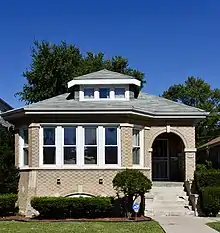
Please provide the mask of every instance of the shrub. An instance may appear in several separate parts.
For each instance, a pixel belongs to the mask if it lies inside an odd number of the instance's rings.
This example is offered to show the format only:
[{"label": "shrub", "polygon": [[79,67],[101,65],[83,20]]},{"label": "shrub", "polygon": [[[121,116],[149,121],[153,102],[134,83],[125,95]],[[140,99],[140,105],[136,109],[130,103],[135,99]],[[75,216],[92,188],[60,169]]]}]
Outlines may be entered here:
[{"label": "shrub", "polygon": [[36,197],[31,200],[31,204],[34,209],[40,212],[40,217],[45,218],[57,218],[55,219],[64,218],[91,218],[106,217],[110,215],[112,210],[111,198],[105,197],[73,197],[75,198],[67,197]]},{"label": "shrub", "polygon": [[17,199],[17,195],[15,194],[2,194],[4,195],[0,195],[0,216],[2,216],[15,215],[17,212],[16,203]]},{"label": "shrub", "polygon": [[[133,211],[132,208],[132,204],[134,199],[135,199],[139,196],[141,196],[143,201],[143,198],[144,194],[150,190],[152,186],[152,182],[141,172],[137,170],[133,169],[127,169],[125,170],[117,173],[113,180],[113,186],[119,197],[120,193],[124,193],[125,203],[125,208],[127,213]],[[144,203],[141,203],[141,207],[142,207]]]},{"label": "shrub", "polygon": [[206,170],[198,171],[195,172],[195,179],[197,190],[199,190],[204,187],[213,186],[220,186],[220,170],[210,169]]},{"label": "shrub", "polygon": [[220,210],[220,187],[205,187],[200,190],[201,206],[201,208],[205,215],[208,216],[216,216]]}]

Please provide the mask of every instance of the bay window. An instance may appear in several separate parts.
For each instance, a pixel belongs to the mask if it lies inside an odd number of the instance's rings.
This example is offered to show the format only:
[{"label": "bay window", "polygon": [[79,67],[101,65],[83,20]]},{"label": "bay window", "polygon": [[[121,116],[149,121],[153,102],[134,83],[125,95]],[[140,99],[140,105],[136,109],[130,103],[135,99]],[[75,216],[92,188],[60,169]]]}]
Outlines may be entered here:
[{"label": "bay window", "polygon": [[107,166],[110,167],[115,165],[120,166],[121,161],[120,154],[120,131],[118,127],[114,125],[98,125],[100,126],[87,124],[83,125],[70,125],[65,125],[53,126],[47,125],[42,125],[41,130],[40,129],[42,139],[41,142],[41,146],[40,165],[44,166],[51,165],[58,167],[67,167],[71,166],[82,167],[103,167]]}]

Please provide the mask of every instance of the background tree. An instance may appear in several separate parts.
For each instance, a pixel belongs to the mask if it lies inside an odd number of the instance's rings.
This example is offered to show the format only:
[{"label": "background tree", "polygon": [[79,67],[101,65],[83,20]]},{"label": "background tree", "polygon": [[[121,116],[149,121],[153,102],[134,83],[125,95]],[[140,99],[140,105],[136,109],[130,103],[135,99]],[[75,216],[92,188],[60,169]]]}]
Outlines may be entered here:
[{"label": "background tree", "polygon": [[[152,186],[152,184],[150,180],[141,172],[137,170],[133,169],[127,169],[125,170],[117,173],[113,180],[113,186],[119,198],[121,192],[124,196],[125,200],[125,208],[127,213],[129,212],[133,212],[132,207],[133,202],[136,198],[140,196],[143,199],[144,194],[150,190]],[[143,206],[143,203],[140,205]]]},{"label": "background tree", "polygon": [[67,83],[75,77],[103,69],[107,69],[113,71],[134,76],[141,81],[143,87],[144,79],[144,74],[137,70],[129,67],[128,60],[120,56],[116,56],[109,59],[105,59],[104,53],[99,53],[95,54],[90,52],[83,56],[79,48],[72,44],[67,44],[66,42],[62,42],[59,44],[53,44],[46,41],[39,42],[35,41],[31,51],[32,60],[30,66],[23,74],[27,81],[27,83],[23,86],[23,90],[17,93],[21,100],[29,104],[43,100],[67,92]]},{"label": "background tree", "polygon": [[11,193],[17,193],[18,187],[19,174],[18,170],[15,166],[14,155],[14,137],[12,133],[7,130],[9,129],[0,126],[0,194]]},{"label": "background tree", "polygon": [[199,122],[196,127],[196,139],[197,147],[212,139],[220,135],[220,114],[219,116],[220,108],[220,89],[212,89],[210,85],[202,79],[198,77],[188,77],[184,84],[181,84],[170,86],[167,91],[164,92],[162,96],[168,99],[186,104],[210,112],[210,115],[205,119]]}]

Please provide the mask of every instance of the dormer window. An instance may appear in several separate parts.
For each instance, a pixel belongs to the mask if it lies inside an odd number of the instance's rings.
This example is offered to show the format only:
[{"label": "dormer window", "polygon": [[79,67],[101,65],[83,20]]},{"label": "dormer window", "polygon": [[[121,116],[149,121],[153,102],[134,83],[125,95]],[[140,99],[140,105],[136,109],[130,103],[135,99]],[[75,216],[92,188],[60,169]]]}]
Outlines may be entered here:
[{"label": "dormer window", "polygon": [[118,99],[124,99],[125,97],[125,88],[115,88],[115,98]]},{"label": "dormer window", "polygon": [[84,88],[84,99],[94,99],[94,88]]},{"label": "dormer window", "polygon": [[99,88],[99,98],[102,99],[109,99],[110,97],[110,88]]}]

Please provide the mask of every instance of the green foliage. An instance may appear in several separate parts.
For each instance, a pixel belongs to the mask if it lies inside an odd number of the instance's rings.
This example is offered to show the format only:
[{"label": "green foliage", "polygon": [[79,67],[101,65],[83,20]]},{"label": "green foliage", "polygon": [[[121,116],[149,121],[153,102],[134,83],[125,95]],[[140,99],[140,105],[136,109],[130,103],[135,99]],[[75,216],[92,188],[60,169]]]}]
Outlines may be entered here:
[{"label": "green foliage", "polygon": [[2,194],[4,195],[0,195],[0,216],[2,216],[15,215],[17,212],[16,203],[17,199],[17,195],[15,194]]},{"label": "green foliage", "polygon": [[73,198],[69,197],[36,197],[31,200],[31,204],[34,209],[40,212],[40,217],[45,218],[57,218],[55,219],[64,218],[93,218],[104,217],[109,216],[112,210],[111,198],[105,197],[90,197],[92,198],[76,197]]},{"label": "green foliage", "polygon": [[197,171],[195,172],[195,176],[194,178],[196,183],[197,189],[197,190],[201,190],[199,189],[210,186],[220,186],[220,170],[210,169],[206,169],[208,170]]},{"label": "green foliage", "polygon": [[139,214],[143,214],[144,209],[144,205],[143,198],[144,194],[150,190],[152,186],[152,182],[140,171],[135,169],[127,169],[125,170],[117,173],[113,180],[113,186],[117,193],[118,197],[119,197],[122,192],[124,196],[124,209],[127,216],[129,212],[133,213],[132,206],[133,202],[136,198],[140,196],[141,198],[140,209]]},{"label": "green foliage", "polygon": [[200,198],[201,196],[201,206],[203,213],[207,216],[216,216],[220,210],[220,187],[205,187],[201,189]]},{"label": "green foliage", "polygon": [[204,172],[207,171],[207,166],[204,164],[197,164],[196,167],[196,171],[200,172]]},{"label": "green foliage", "polygon": [[180,102],[193,107],[200,108],[211,113],[207,118],[199,122],[196,127],[196,137],[197,147],[212,139],[220,135],[220,115],[218,114],[220,111],[220,89],[217,88],[212,90],[211,86],[202,79],[197,77],[188,77],[184,84],[180,84],[174,85],[169,87],[167,91],[164,92],[162,96],[168,99],[175,101]]},{"label": "green foliage", "polygon": [[12,133],[8,131],[8,129],[1,127],[0,128],[0,194],[11,193],[17,193],[18,187],[19,176],[19,172],[17,168],[15,167],[14,162],[15,164],[14,157],[14,138]]},{"label": "green foliage", "polygon": [[151,189],[152,185],[151,181],[141,172],[139,170],[133,169],[127,169],[123,171],[117,173],[113,180],[113,186],[118,194],[121,193],[122,193],[126,196],[127,195],[131,195],[136,197],[143,194],[147,192]]},{"label": "green foliage", "polygon": [[34,103],[67,92],[67,82],[78,76],[103,69],[107,69],[113,71],[134,76],[141,81],[143,87],[144,79],[143,81],[144,74],[137,70],[129,67],[128,60],[120,56],[115,56],[107,60],[102,52],[95,54],[88,51],[84,57],[78,48],[72,44],[67,44],[66,42],[62,42],[59,44],[55,44],[44,41],[41,42],[35,41],[31,53],[32,61],[30,67],[23,74],[27,81],[27,83],[23,86],[23,90],[17,93],[21,100],[27,103]]}]

